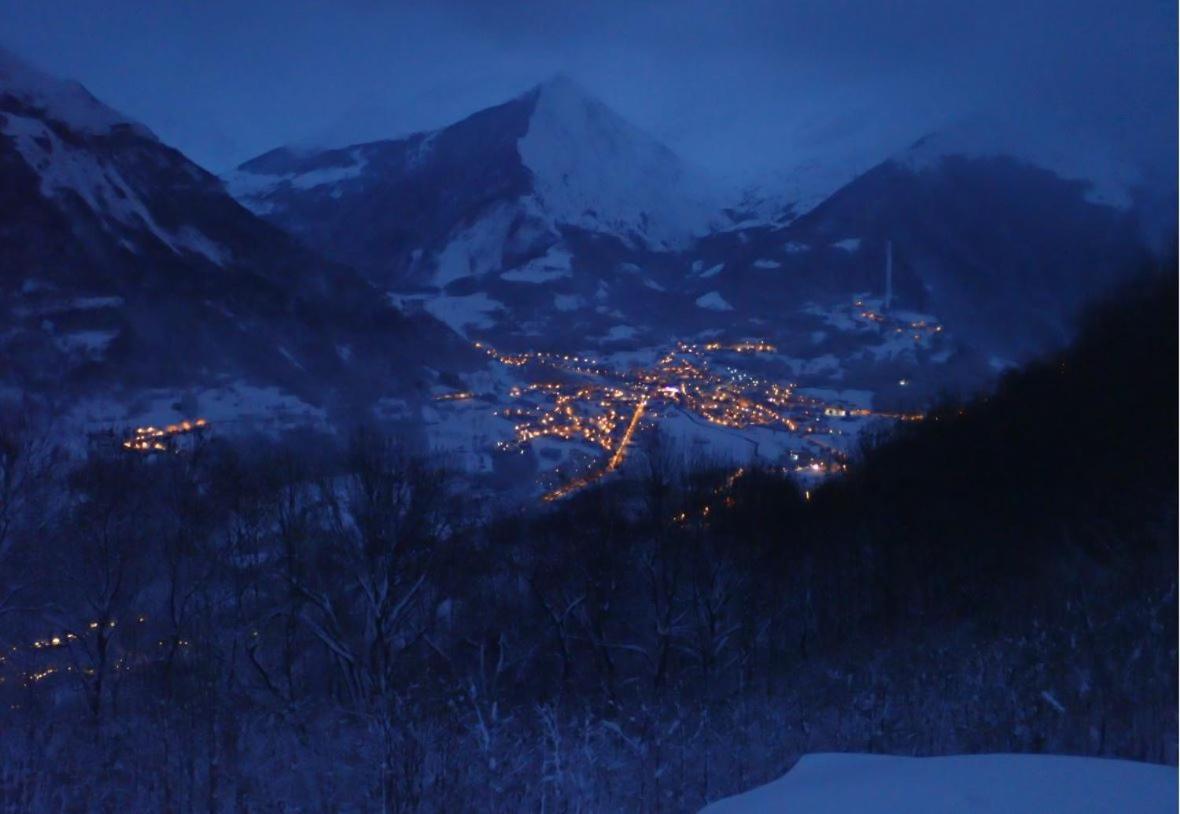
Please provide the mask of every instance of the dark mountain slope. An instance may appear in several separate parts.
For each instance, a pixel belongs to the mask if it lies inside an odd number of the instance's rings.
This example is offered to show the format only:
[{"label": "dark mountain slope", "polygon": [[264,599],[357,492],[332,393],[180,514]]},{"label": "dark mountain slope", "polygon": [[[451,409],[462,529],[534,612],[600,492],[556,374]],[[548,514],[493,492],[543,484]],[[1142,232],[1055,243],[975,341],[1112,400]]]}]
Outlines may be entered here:
[{"label": "dark mountain slope", "polygon": [[[710,187],[663,145],[637,129],[569,79],[558,76],[509,101],[432,132],[333,150],[300,152],[282,148],[245,163],[226,178],[230,190],[247,206],[329,256],[355,265],[381,286],[404,288],[422,285],[444,287],[459,278],[509,270],[545,256],[571,230],[592,233],[629,246],[659,248],[682,245],[706,226],[713,210],[707,202]],[[588,263],[593,273],[607,270]]]},{"label": "dark mountain slope", "polygon": [[884,296],[886,241],[893,242],[895,306],[935,314],[960,338],[1003,359],[1021,359],[1066,342],[1073,332],[1082,304],[1102,294],[1146,261],[1137,211],[1089,202],[1085,182],[1064,180],[1052,173],[1009,157],[970,157],[952,154],[929,166],[913,167],[901,160],[889,160],[862,175],[788,226],[719,234],[705,240],[699,248],[705,263],[726,262],[726,270],[713,285],[741,311],[774,303],[782,307],[799,298],[838,299],[855,290]]},{"label": "dark mountain slope", "polygon": [[[258,212],[332,258],[365,270],[371,279],[387,284],[403,280],[414,250],[440,243],[455,226],[473,223],[489,204],[526,194],[530,181],[516,151],[516,142],[526,134],[535,93],[480,112],[454,125],[433,133],[416,134],[406,139],[358,145],[349,148],[302,154],[282,147],[243,164],[236,175],[235,191]],[[252,177],[289,179],[264,190],[252,191]]]},{"label": "dark mountain slope", "polygon": [[881,618],[896,621],[948,612],[966,617],[996,618],[1044,609],[1081,592],[1128,591],[1132,586],[1164,596],[1175,579],[1174,553],[1177,481],[1177,363],[1176,278],[1171,271],[1124,287],[1113,302],[1088,312],[1079,338],[1071,347],[1004,378],[994,395],[938,412],[866,454],[851,474],[814,494],[812,523],[825,531],[826,545],[853,551],[869,540],[855,568],[864,595]]},{"label": "dark mountain slope", "polygon": [[0,65],[0,255],[0,307],[6,316],[4,380],[13,387],[60,396],[120,392],[125,396],[144,388],[197,391],[236,383],[275,388],[322,409],[362,410],[380,395],[410,394],[430,368],[471,362],[466,350],[450,332],[426,316],[409,319],[390,306],[364,279],[346,267],[327,262],[244,209],[225,193],[219,180],[89,96],[82,87],[47,77],[7,56]]}]

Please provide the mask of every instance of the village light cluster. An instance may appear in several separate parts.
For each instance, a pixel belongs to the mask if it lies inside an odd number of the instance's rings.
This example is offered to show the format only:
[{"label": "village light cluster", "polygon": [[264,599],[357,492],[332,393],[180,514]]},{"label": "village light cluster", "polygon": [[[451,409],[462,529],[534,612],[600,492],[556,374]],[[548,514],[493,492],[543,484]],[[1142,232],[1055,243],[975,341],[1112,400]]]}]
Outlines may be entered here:
[{"label": "village light cluster", "polygon": [[152,426],[140,427],[135,429],[133,435],[122,442],[122,447],[126,450],[145,453],[165,451],[171,448],[172,441],[177,437],[198,431],[208,426],[208,421],[202,417],[191,421],[187,420],[160,428]]},{"label": "village light cluster", "polygon": [[943,327],[938,323],[922,319],[912,320],[902,318],[889,313],[878,312],[867,306],[864,300],[859,299],[854,301],[853,306],[858,310],[855,314],[856,318],[897,334],[910,332],[915,343],[920,344],[935,335],[943,333]]},{"label": "village light cluster", "polygon": [[[479,341],[474,346],[512,368],[533,365],[562,374],[558,377],[511,388],[509,395],[523,403],[499,410],[498,415],[514,420],[514,438],[496,445],[501,451],[513,451],[542,439],[587,443],[609,455],[605,461],[545,495],[546,500],[555,500],[579,490],[623,465],[631,440],[644,421],[654,424],[677,409],[714,425],[736,430],[761,426],[806,435],[832,435],[840,433],[829,420],[887,414],[825,402],[796,392],[795,386],[769,382],[730,367],[714,370],[709,363],[714,353],[773,353],[774,346],[760,340],[735,343],[678,343],[650,366],[617,371],[595,360],[581,356],[530,352],[506,355]],[[793,471],[813,475],[843,470],[843,464],[807,460],[797,463]],[[912,419],[920,416],[888,415],[893,418]]]},{"label": "village light cluster", "polygon": [[[8,653],[16,654],[22,652],[29,653],[29,657],[41,663],[24,672],[17,673],[17,677],[27,685],[39,682],[62,672],[74,672],[76,667],[45,664],[46,661],[61,661],[61,652],[67,652],[72,643],[80,642],[81,637],[77,634],[69,631],[36,639],[26,646],[14,645],[5,645]],[[88,622],[87,628],[93,632],[102,628],[111,629],[116,628],[117,620],[109,619],[104,622],[96,620]],[[8,658],[0,653],[0,669],[8,663]],[[93,669],[83,667],[80,672],[87,675],[93,675]],[[147,616],[141,615],[135,620],[141,624],[147,621]],[[0,673],[0,683],[5,683],[8,678]],[[188,640],[179,640],[180,646],[188,646]],[[115,664],[115,669],[122,669],[122,661]],[[161,641],[159,645],[163,646],[166,642]]]}]

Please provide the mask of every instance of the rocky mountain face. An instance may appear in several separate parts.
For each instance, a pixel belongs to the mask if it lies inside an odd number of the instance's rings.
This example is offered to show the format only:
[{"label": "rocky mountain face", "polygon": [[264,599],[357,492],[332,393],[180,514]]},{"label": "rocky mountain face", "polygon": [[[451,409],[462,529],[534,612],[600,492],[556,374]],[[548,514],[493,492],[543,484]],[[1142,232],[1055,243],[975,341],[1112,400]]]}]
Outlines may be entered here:
[{"label": "rocky mountain face", "polygon": [[283,147],[245,163],[227,178],[228,187],[244,204],[328,256],[355,266],[380,285],[402,288],[421,286],[444,288],[456,280],[509,268],[557,269],[563,262],[565,231],[607,235],[629,246],[671,251],[707,231],[717,205],[708,183],[664,146],[629,124],[570,80],[559,76],[512,100],[438,131],[334,150],[302,152]]},{"label": "rocky mountain face", "polygon": [[894,302],[907,308],[936,314],[961,339],[1004,358],[1018,359],[1064,342],[1081,307],[1148,260],[1135,211],[1087,200],[1088,187],[1083,181],[1071,181],[1012,157],[949,154],[921,166],[907,162],[905,155],[882,163],[839,190],[814,209],[783,226],[753,227],[707,237],[698,246],[706,264],[725,263],[715,282],[719,292],[739,310],[787,308],[799,298],[837,298],[852,290],[883,296],[887,247],[892,251]]},{"label": "rocky mountain face", "polygon": [[358,273],[318,256],[234,202],[217,179],[137,125],[94,99],[83,87],[46,76],[9,55],[0,55],[0,310],[4,315],[2,384],[8,388],[58,399],[69,406],[87,402],[106,419],[158,416],[159,421],[191,411],[264,412],[282,408],[304,417],[363,414],[380,398],[410,394],[432,376],[431,365],[471,363],[467,346],[428,316],[405,317]]},{"label": "rocky mountain face", "polygon": [[[682,339],[759,337],[776,343],[791,374],[823,385],[865,376],[877,384],[920,375],[932,392],[946,385],[977,386],[1000,368],[1065,341],[1078,309],[1144,260],[1141,215],[1126,189],[1132,178],[1102,169],[1099,178],[1077,177],[1075,164],[1024,145],[1018,133],[969,129],[932,134],[857,176],[820,201],[725,195],[710,181],[567,79],[557,79],[441,130],[396,140],[323,151],[275,150],[244,164],[226,180],[230,189],[248,208],[330,257],[353,265],[408,306],[431,313],[467,337],[525,350],[632,352]],[[891,335],[862,313],[884,305],[887,253],[892,260]],[[911,324],[939,323],[937,348],[906,332]]]}]

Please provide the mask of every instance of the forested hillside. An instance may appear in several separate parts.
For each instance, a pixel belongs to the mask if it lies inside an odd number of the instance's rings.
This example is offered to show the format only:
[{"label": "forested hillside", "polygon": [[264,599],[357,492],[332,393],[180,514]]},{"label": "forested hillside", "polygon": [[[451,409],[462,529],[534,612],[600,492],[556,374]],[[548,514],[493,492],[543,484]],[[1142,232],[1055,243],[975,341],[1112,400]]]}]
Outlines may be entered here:
[{"label": "forested hillside", "polygon": [[6,415],[0,437],[0,666],[0,810],[306,811],[687,810],[781,774],[803,752],[853,750],[907,754],[1048,751],[1176,763],[1177,291],[1174,268],[1140,279],[1090,314],[1073,347],[1005,378],[989,397],[944,407],[868,445],[844,475],[807,492],[777,472],[685,467],[667,439],[647,437],[627,476],[553,504],[500,517],[476,515],[446,474],[404,454],[397,440],[359,429],[348,442],[299,436],[284,443],[212,438],[192,451],[144,459],[96,448],[84,459],[65,455],[27,413]]}]

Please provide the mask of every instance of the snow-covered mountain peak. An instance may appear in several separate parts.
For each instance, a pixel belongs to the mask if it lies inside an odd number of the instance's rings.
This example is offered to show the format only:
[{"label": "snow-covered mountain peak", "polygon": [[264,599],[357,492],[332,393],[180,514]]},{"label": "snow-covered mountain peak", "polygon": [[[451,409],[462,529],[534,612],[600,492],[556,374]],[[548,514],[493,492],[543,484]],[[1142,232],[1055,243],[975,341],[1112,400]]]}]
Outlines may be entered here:
[{"label": "snow-covered mountain peak", "polygon": [[532,89],[534,100],[526,134],[517,143],[522,162],[533,175],[535,191],[544,209],[558,221],[598,231],[637,235],[654,244],[679,245],[706,230],[719,207],[711,182],[661,143],[624,119],[566,75],[558,75]]},{"label": "snow-covered mountain peak", "polygon": [[0,100],[7,97],[47,118],[61,123],[78,132],[90,134],[106,134],[115,126],[131,126],[142,135],[152,137],[147,129],[97,100],[85,87],[76,82],[56,78],[31,65],[5,49],[0,48]]},{"label": "snow-covered mountain peak", "polygon": [[1143,183],[1142,172],[1130,163],[1119,159],[1102,143],[1089,137],[1085,129],[1063,123],[1051,127],[1040,121],[1035,125],[1004,116],[981,114],[951,123],[920,138],[906,150],[893,157],[894,161],[915,170],[931,169],[948,156],[963,156],[969,158],[1010,157],[1050,171],[1065,179],[1086,181],[1090,186],[1087,197],[1090,202],[1123,208],[1131,205],[1133,191]]}]

